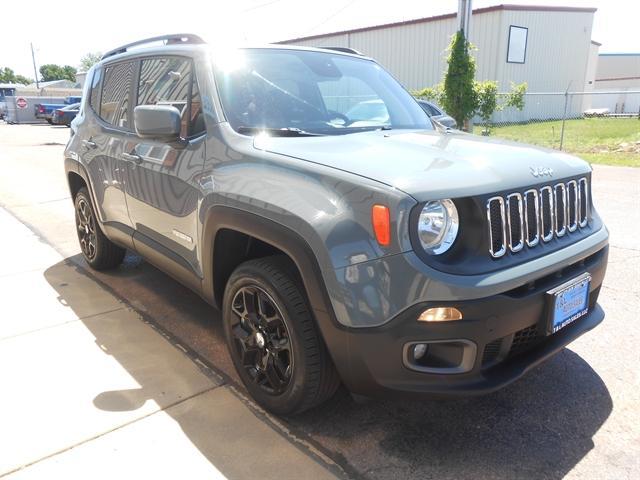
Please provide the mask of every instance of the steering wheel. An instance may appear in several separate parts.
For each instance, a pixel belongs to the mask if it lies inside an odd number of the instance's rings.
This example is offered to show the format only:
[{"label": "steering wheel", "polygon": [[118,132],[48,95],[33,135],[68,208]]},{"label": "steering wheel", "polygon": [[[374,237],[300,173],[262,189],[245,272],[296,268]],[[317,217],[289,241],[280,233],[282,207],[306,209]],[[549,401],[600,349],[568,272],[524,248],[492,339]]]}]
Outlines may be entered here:
[{"label": "steering wheel", "polygon": [[333,120],[338,119],[342,120],[344,123],[341,125],[346,126],[351,123],[351,120],[345,115],[339,112],[331,110],[327,110],[328,115],[329,119],[330,124]]}]

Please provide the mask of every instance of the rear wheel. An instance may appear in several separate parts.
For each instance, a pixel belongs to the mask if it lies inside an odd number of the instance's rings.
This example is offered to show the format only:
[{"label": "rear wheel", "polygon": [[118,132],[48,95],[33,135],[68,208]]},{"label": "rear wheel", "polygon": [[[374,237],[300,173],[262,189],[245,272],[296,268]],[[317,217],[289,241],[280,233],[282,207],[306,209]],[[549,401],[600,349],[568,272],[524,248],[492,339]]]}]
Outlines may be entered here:
[{"label": "rear wheel", "polygon": [[116,267],[121,263],[125,255],[126,250],[116,245],[107,238],[102,231],[97,221],[88,191],[83,186],[76,195],[74,200],[75,212],[75,219],[78,237],[82,253],[86,261],[94,270],[104,270]]},{"label": "rear wheel", "polygon": [[318,405],[332,396],[339,385],[339,378],[315,323],[302,291],[285,258],[281,257],[269,257],[245,262],[232,273],[225,290],[223,305],[223,318],[228,347],[236,369],[242,381],[254,399],[266,409],[278,414],[289,414],[298,413]]}]

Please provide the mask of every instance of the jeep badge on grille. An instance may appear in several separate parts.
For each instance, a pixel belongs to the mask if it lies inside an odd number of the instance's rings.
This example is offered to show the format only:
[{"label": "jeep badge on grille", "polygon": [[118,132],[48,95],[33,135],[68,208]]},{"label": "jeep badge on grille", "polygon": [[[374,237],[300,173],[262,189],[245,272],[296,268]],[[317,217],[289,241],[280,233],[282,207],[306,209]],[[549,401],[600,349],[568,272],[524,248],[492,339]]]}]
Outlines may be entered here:
[{"label": "jeep badge on grille", "polygon": [[553,175],[553,169],[548,167],[544,167],[538,166],[539,167],[530,166],[530,171],[533,176],[537,178],[540,177],[547,176],[552,177]]}]

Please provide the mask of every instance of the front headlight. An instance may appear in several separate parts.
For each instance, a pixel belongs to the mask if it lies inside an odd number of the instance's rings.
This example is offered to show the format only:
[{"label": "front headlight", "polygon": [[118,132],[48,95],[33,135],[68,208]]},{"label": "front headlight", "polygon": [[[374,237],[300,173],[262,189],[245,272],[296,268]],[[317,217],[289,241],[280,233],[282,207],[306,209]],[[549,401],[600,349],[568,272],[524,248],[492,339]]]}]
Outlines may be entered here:
[{"label": "front headlight", "polygon": [[458,232],[459,223],[459,219],[456,207],[452,201],[448,199],[436,201],[430,201],[425,204],[420,214],[418,222],[418,237],[422,246],[426,253],[436,255],[444,253],[451,247],[455,240]]}]

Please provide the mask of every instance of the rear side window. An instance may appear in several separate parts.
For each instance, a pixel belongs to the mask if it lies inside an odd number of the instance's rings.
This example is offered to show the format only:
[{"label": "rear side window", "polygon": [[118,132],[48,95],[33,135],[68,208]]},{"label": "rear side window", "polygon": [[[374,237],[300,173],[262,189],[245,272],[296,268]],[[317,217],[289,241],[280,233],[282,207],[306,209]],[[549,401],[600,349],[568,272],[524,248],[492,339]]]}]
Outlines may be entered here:
[{"label": "rear side window", "polygon": [[138,88],[137,105],[171,105],[178,109],[182,118],[181,136],[185,138],[204,132],[204,125],[202,119],[200,98],[197,87],[191,59],[178,57],[163,57],[142,60]]},{"label": "rear side window", "polygon": [[129,106],[130,92],[134,69],[134,62],[124,62],[118,64],[106,67],[105,69],[99,115],[105,121],[119,128],[130,130],[129,119]]},{"label": "rear side window", "polygon": [[102,68],[98,68],[94,71],[91,85],[91,89],[89,98],[89,102],[92,108],[98,113],[99,110],[100,81],[102,77]]}]

